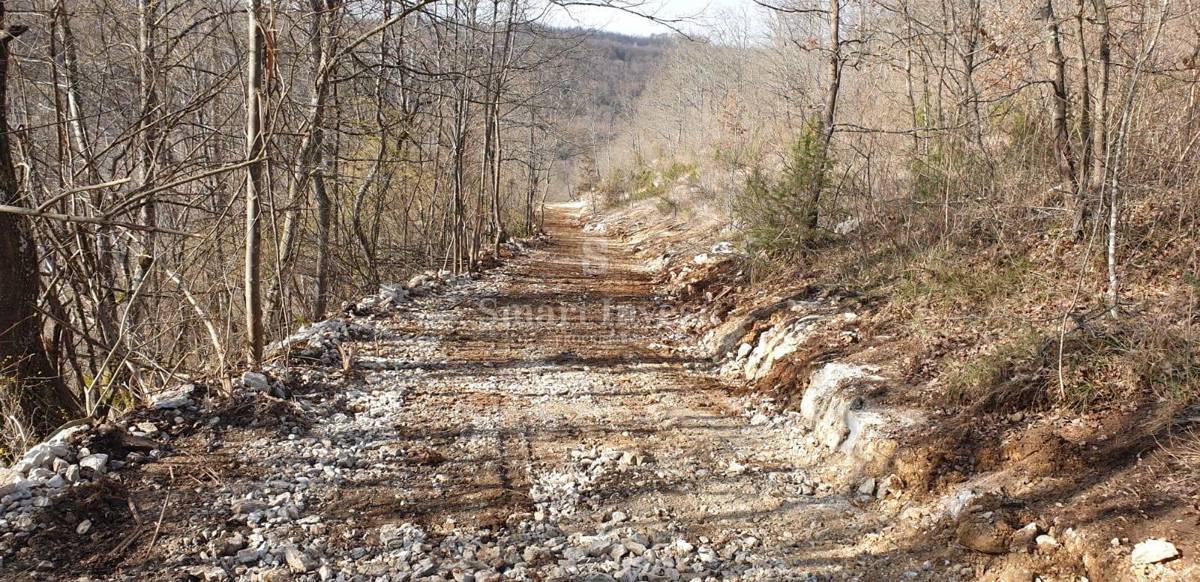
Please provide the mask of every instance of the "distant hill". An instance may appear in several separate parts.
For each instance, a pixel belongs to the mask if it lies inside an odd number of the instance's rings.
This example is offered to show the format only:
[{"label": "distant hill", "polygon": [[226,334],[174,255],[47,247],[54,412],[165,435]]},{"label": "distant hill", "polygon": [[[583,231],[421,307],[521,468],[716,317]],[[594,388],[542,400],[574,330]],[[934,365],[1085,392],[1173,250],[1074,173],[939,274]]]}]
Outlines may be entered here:
[{"label": "distant hill", "polygon": [[554,30],[561,42],[576,45],[571,60],[564,66],[561,97],[556,104],[560,122],[556,125],[562,141],[556,155],[561,164],[555,181],[560,188],[574,175],[575,169],[585,158],[591,157],[615,136],[622,124],[631,122],[635,104],[645,89],[648,81],[658,69],[667,50],[676,41],[666,34],[647,37],[630,36],[609,32],[574,28]]}]

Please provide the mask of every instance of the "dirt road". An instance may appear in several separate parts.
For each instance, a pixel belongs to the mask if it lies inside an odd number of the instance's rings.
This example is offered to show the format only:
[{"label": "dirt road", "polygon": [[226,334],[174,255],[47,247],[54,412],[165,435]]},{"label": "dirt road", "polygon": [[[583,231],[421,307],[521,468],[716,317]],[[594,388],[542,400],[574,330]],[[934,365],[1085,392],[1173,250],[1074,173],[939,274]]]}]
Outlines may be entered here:
[{"label": "dirt road", "polygon": [[290,388],[290,398],[243,401],[220,410],[159,418],[173,445],[164,460],[131,466],[96,485],[78,488],[54,506],[4,567],[7,574],[52,579],[131,577],[138,579],[537,580],[796,580],[904,575],[920,579],[974,578],[958,564],[905,557],[920,544],[886,542],[889,517],[807,479],[795,429],[752,416],[711,371],[711,363],[689,359],[680,348],[691,341],[673,331],[670,311],[621,243],[579,229],[564,211],[548,219],[550,240],[485,275],[373,318],[355,318],[362,339],[341,346],[352,365],[296,367],[274,371]]}]

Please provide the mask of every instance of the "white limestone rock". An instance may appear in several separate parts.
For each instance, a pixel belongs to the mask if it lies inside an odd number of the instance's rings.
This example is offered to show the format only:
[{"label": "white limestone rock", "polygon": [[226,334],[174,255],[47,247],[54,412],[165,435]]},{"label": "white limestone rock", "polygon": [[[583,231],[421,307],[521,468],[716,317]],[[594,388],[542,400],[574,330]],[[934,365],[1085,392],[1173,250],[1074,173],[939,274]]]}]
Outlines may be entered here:
[{"label": "white limestone rock", "polygon": [[1178,557],[1180,553],[1176,546],[1167,540],[1151,538],[1139,543],[1134,548],[1131,554],[1131,562],[1136,565],[1152,564],[1167,561]]}]

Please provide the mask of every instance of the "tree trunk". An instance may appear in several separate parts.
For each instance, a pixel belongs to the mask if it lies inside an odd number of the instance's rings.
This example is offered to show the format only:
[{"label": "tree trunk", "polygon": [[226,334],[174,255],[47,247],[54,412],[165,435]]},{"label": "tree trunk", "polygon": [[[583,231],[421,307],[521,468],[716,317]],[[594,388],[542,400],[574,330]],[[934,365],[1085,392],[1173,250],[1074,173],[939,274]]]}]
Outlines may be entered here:
[{"label": "tree trunk", "polygon": [[1092,132],[1092,113],[1089,58],[1085,34],[1085,0],[1077,0],[1077,12],[1076,16],[1078,49],[1080,54],[1080,148],[1081,158],[1078,167],[1078,177],[1076,181],[1079,192],[1073,215],[1073,230],[1078,239],[1082,239],[1088,217],[1091,166],[1095,148],[1095,142]]},{"label": "tree trunk", "polygon": [[491,156],[492,166],[491,170],[492,188],[492,203],[494,230],[493,247],[493,255],[498,257],[501,244],[507,241],[508,237],[503,220],[501,194],[501,175],[503,150],[500,129],[499,98],[499,87],[497,89],[492,110],[494,131],[493,152]]},{"label": "tree trunk", "polygon": [[982,134],[983,129],[979,111],[979,100],[974,83],[974,72],[977,67],[976,58],[980,40],[982,14],[979,0],[969,0],[968,7],[969,12],[965,35],[966,46],[961,53],[961,58],[963,70],[962,89],[963,94],[960,112],[960,123],[970,123],[970,141],[982,152],[983,147]]},{"label": "tree trunk", "polygon": [[71,27],[65,0],[60,0],[57,7],[59,31],[61,36],[65,88],[70,126],[75,139],[75,154],[84,166],[87,180],[91,183],[98,183],[102,181],[96,166],[90,138],[84,122],[86,118],[82,109],[78,92],[79,74],[76,44]]},{"label": "tree trunk", "polygon": [[1058,21],[1054,12],[1052,0],[1046,0],[1041,9],[1041,16],[1046,24],[1046,32],[1045,45],[1047,57],[1053,68],[1051,82],[1053,94],[1051,109],[1052,130],[1054,135],[1054,146],[1060,177],[1070,188],[1068,201],[1076,208],[1083,203],[1079,195],[1074,153],[1070,138],[1068,123],[1069,100],[1066,82],[1066,60],[1062,50],[1061,33]]},{"label": "tree trunk", "polygon": [[[61,51],[64,86],[67,105],[67,117],[74,143],[71,153],[83,164],[85,178],[88,185],[103,182],[97,167],[78,89],[80,78],[76,45],[65,0],[60,0],[56,6],[58,31],[61,37]],[[113,249],[112,236],[106,227],[98,226],[90,242],[83,228],[76,230],[76,239],[82,249],[91,250],[87,258],[91,263],[93,281],[89,281],[93,295],[92,300],[96,305],[96,318],[102,342],[106,347],[113,348],[118,338],[115,294],[116,279],[112,263]],[[92,212],[98,213],[104,202],[101,190],[94,190],[91,196]]]},{"label": "tree trunk", "polygon": [[[501,189],[501,173],[503,158],[500,105],[501,96],[506,83],[508,71],[512,61],[514,22],[516,11],[516,0],[510,0],[501,57],[501,61],[495,84],[492,105],[494,140],[494,150],[492,154],[492,180],[494,236],[493,243],[493,255],[498,257],[501,244],[507,241],[508,237],[503,220]],[[500,0],[493,0],[498,4]]]},{"label": "tree trunk", "polygon": [[906,38],[909,39],[906,43],[904,67],[905,71],[905,87],[910,111],[912,126],[911,136],[912,140],[912,157],[913,161],[919,161],[921,135],[918,130],[921,117],[916,98],[913,76],[913,68],[915,36],[913,31],[912,20],[909,3],[905,2],[903,9],[904,17]]},{"label": "tree trunk", "polygon": [[817,161],[818,167],[813,170],[809,186],[809,196],[806,222],[809,229],[816,229],[819,223],[819,205],[824,183],[826,165],[830,155],[830,147],[835,128],[836,110],[841,81],[840,0],[829,0],[828,14],[830,30],[828,72],[828,83],[826,87],[826,99],[821,121],[822,140]]},{"label": "tree trunk", "polygon": [[[1109,304],[1109,316],[1116,320],[1120,314],[1120,289],[1119,268],[1117,254],[1121,196],[1122,191],[1121,174],[1141,76],[1144,65],[1151,58],[1163,30],[1168,14],[1169,0],[1162,0],[1157,25],[1143,52],[1139,54],[1132,67],[1127,85],[1127,91],[1121,107],[1121,114],[1112,142],[1111,162],[1107,164],[1108,184],[1108,222],[1106,252],[1108,283],[1107,297]],[[1104,20],[1107,24],[1107,13]]]},{"label": "tree trunk", "polygon": [[314,322],[324,319],[324,314],[327,308],[329,299],[330,259],[330,233],[332,225],[332,204],[325,183],[324,177],[319,170],[312,176],[312,186],[317,213],[316,244],[316,282],[315,297],[312,314]]},{"label": "tree trunk", "polygon": [[246,188],[245,255],[245,301],[246,329],[250,360],[253,369],[261,369],[263,361],[264,330],[261,291],[261,217],[260,198],[264,190],[263,170],[266,141],[262,127],[262,105],[265,95],[263,68],[265,48],[265,35],[259,21],[262,0],[247,0],[247,25],[249,53],[247,62],[246,139],[246,158],[252,162],[248,165]]},{"label": "tree trunk", "polygon": [[[139,0],[139,89],[142,105],[142,113],[139,125],[140,136],[139,189],[145,190],[153,187],[159,152],[159,139],[160,99],[158,89],[157,56],[155,48],[160,0]],[[151,194],[143,201],[139,211],[139,223],[151,228],[139,234],[136,262],[130,285],[132,289],[150,288],[147,284],[157,252],[157,233],[152,229],[158,222],[156,196]],[[133,302],[128,308],[128,331],[125,336],[127,349],[134,352],[140,339],[139,329],[144,316],[153,306],[146,303],[151,300],[145,293],[135,293],[129,298]]]},{"label": "tree trunk", "polygon": [[529,120],[528,149],[529,153],[528,180],[524,213],[525,236],[530,236],[534,235],[534,222],[533,207],[538,185],[537,158],[534,154],[536,146],[535,138],[536,122],[534,108],[530,107],[528,112]]},{"label": "tree trunk", "polygon": [[[366,265],[366,270],[370,278],[370,283],[373,289],[377,289],[381,281],[373,246],[362,221],[362,214],[366,199],[378,177],[386,152],[385,141],[381,140],[371,168],[363,180],[355,194],[352,211],[351,224],[357,244],[362,252]],[[378,221],[380,217],[376,216],[374,220]]]},{"label": "tree trunk", "polygon": [[1099,192],[1106,179],[1108,148],[1109,141],[1108,130],[1110,78],[1111,63],[1110,30],[1106,0],[1092,0],[1096,16],[1096,22],[1099,29],[1099,42],[1098,49],[1100,69],[1098,73],[1098,91],[1094,126],[1092,134],[1095,147],[1092,155],[1093,167],[1091,172],[1092,188]]},{"label": "tree trunk", "polygon": [[[39,273],[37,252],[25,218],[12,213],[0,213],[0,307],[0,372],[0,390],[14,391],[22,413],[39,435],[79,412],[78,402],[65,386],[46,352],[41,340],[41,320],[37,308],[39,293]],[[27,29],[21,25],[4,26],[5,2],[0,0],[0,204],[18,206],[21,202],[18,180],[13,162],[7,119],[7,87],[9,52],[9,43]]]},{"label": "tree trunk", "polygon": [[[384,111],[386,104],[384,97],[384,77],[382,69],[375,80],[374,89],[375,112],[374,117],[379,142],[375,158],[370,169],[357,190],[353,202],[351,220],[351,226],[366,263],[366,270],[369,276],[372,290],[377,291],[381,281],[373,246],[362,221],[362,214],[366,198],[379,175],[387,150],[389,134]],[[381,65],[388,62],[388,45],[386,36],[381,38],[379,56]],[[391,0],[384,0],[382,9],[385,22],[391,18]],[[379,223],[379,216],[375,216],[375,222]]]},{"label": "tree trunk", "polygon": [[310,104],[309,117],[305,120],[308,130],[302,138],[296,158],[297,162],[290,182],[280,247],[279,270],[281,274],[272,285],[268,295],[269,312],[276,314],[285,293],[282,282],[294,263],[299,214],[305,191],[311,188],[317,212],[317,280],[316,299],[312,313],[315,319],[320,319],[327,301],[329,256],[327,251],[331,209],[323,179],[319,174],[324,159],[323,142],[323,124],[327,105],[333,65],[332,25],[338,5],[331,0],[310,0],[313,21],[309,33],[309,53],[314,62],[309,96]]},{"label": "tree trunk", "polygon": [[[139,86],[142,100],[140,180],[142,189],[153,187],[154,167],[157,163],[159,102],[157,71],[157,60],[155,52],[156,31],[160,0],[139,0]],[[153,230],[147,230],[141,236],[141,255],[138,260],[135,285],[147,276],[155,255],[156,235]],[[154,196],[150,196],[144,202],[140,210],[141,223],[154,228],[157,223],[157,208]]]},{"label": "tree trunk", "polygon": [[[485,76],[486,84],[483,92],[484,106],[483,110],[484,126],[484,134],[483,155],[480,161],[480,168],[477,203],[477,220],[482,217],[483,206],[482,202],[494,183],[491,174],[494,166],[493,159],[496,155],[495,140],[499,139],[494,108],[498,106],[499,74],[497,62],[498,14],[500,0],[492,0],[492,17],[490,23],[490,39]],[[493,204],[493,214],[489,220],[494,230],[499,230],[499,215]],[[472,246],[472,258],[477,250],[478,228]],[[493,192],[494,197],[499,192]]]}]

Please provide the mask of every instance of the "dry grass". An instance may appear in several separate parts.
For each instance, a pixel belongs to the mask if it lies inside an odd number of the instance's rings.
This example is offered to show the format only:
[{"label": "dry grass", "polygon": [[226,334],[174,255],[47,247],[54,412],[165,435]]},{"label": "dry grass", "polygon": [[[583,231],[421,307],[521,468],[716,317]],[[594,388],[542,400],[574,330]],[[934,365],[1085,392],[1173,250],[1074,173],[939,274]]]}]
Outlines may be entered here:
[{"label": "dry grass", "polygon": [[[918,367],[940,392],[939,401],[966,409],[996,411],[1055,406],[1086,410],[1134,401],[1168,401],[1174,406],[1200,399],[1200,207],[1195,168],[1174,161],[1200,156],[1169,151],[1183,145],[1155,137],[1170,119],[1141,119],[1123,175],[1117,250],[1121,316],[1108,319],[1105,209],[1093,192],[1085,237],[1077,241],[1071,228],[1071,198],[1058,181],[1049,131],[1039,103],[1019,96],[984,122],[985,145],[978,146],[952,131],[930,138],[916,157],[905,137],[841,135],[830,187],[821,200],[821,243],[796,245],[785,252],[753,253],[750,263],[754,284],[772,288],[815,283],[854,291],[879,308],[877,331],[910,340]],[[659,211],[684,214],[725,194],[734,201],[745,197],[748,171],[732,172],[710,159],[699,167],[699,183],[716,185],[687,199],[676,187],[665,194],[675,203]],[[758,196],[754,213],[727,215],[753,251],[755,226],[787,229],[787,209],[772,210],[770,197]],[[786,185],[786,169],[767,166],[768,183]]]},{"label": "dry grass", "polygon": [[[951,216],[938,204],[921,204],[903,192],[867,204],[852,196],[840,197],[825,215],[858,217],[861,227],[800,252],[795,260],[782,261],[756,256],[751,260],[756,284],[773,287],[815,282],[857,291],[880,307],[880,331],[907,338],[922,349],[916,356],[932,374],[944,404],[968,410],[997,412],[1060,406],[1080,410],[1133,402],[1163,401],[1176,408],[1200,399],[1200,320],[1200,277],[1196,277],[1200,239],[1192,227],[1199,223],[1196,209],[1145,191],[1127,201],[1120,236],[1122,315],[1115,321],[1106,316],[1106,267],[1101,247],[1103,224],[1093,220],[1091,238],[1072,242],[1062,194],[1046,184],[1026,184],[1030,172],[1001,167],[992,171],[1010,182],[992,185],[989,197],[956,192]],[[683,211],[704,201],[680,200]]]},{"label": "dry grass", "polygon": [[1123,322],[1108,322],[1077,328],[1065,335],[1030,331],[1017,337],[1004,337],[979,356],[948,363],[946,394],[948,400],[982,411],[1009,411],[1049,405],[1062,405],[1079,409],[1144,400],[1158,401],[1185,407],[1200,396],[1200,364],[1196,357],[1196,338],[1182,335],[1179,330],[1152,322],[1131,320]]},{"label": "dry grass", "polygon": [[38,441],[33,429],[28,423],[17,395],[16,391],[20,389],[12,376],[0,371],[0,459],[9,460],[21,454]]}]

